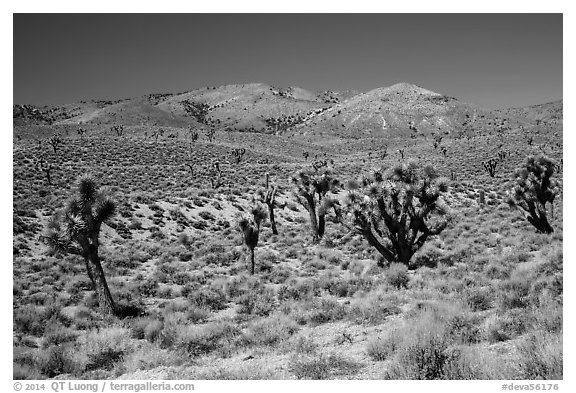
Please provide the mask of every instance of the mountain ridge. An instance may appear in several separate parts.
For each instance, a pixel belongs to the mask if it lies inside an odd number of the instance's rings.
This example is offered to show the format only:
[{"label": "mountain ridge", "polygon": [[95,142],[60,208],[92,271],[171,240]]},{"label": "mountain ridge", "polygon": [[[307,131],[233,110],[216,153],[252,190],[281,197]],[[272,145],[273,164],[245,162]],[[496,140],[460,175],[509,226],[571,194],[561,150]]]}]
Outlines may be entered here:
[{"label": "mountain ridge", "polygon": [[106,127],[114,125],[188,128],[214,128],[226,131],[241,131],[295,135],[331,135],[347,138],[356,138],[364,136],[403,136],[466,133],[472,130],[494,127],[517,127],[543,121],[557,123],[562,121],[562,99],[529,107],[491,110],[482,108],[407,82],[400,82],[390,86],[377,88],[361,93],[351,91],[339,92],[329,90],[316,92],[293,86],[283,88],[261,83],[231,84],[218,87],[204,87],[179,93],[158,93],[118,100],[93,100],[51,107],[38,107],[31,105],[13,105],[14,126],[39,125],[97,127]]}]

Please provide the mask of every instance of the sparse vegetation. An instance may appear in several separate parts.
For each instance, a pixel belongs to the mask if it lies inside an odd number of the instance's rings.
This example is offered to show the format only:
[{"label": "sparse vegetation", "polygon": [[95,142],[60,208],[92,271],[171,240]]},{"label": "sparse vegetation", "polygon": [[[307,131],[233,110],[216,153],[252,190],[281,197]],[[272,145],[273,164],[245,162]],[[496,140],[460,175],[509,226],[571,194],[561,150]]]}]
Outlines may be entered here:
[{"label": "sparse vegetation", "polygon": [[[335,93],[299,96],[298,89],[278,89],[261,85],[236,85],[193,90],[185,95],[152,95],[141,100],[94,101],[58,108],[14,107],[13,186],[13,377],[19,379],[180,379],[563,379],[563,240],[561,103],[548,105],[539,123],[507,112],[481,110],[407,84],[359,96],[360,106],[349,108],[350,100]],[[67,185],[85,172],[93,173],[91,181],[82,181],[69,202]],[[527,140],[533,137],[534,152],[545,150],[550,158],[524,158]],[[497,156],[494,177],[477,163]],[[386,115],[395,106],[409,109],[395,120]],[[66,139],[54,150],[46,141],[53,134]],[[526,221],[506,205],[508,198],[529,217]],[[421,119],[420,108],[428,112],[431,126]],[[402,161],[402,156],[419,159],[422,165]],[[115,124],[124,124],[121,136],[111,130]],[[448,108],[448,115],[435,115],[437,107]],[[39,234],[50,247],[38,243]],[[45,158],[38,169],[36,158]]]}]

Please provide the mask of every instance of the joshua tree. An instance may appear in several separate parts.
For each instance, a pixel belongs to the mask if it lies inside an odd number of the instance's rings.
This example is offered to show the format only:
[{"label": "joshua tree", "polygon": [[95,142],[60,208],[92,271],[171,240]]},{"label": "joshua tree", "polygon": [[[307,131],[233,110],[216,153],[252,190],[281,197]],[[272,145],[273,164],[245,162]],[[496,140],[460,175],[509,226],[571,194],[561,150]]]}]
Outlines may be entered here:
[{"label": "joshua tree", "polygon": [[194,176],[194,166],[195,162],[193,161],[189,161],[184,164],[184,165],[188,167],[190,171],[190,175],[193,176]]},{"label": "joshua tree", "polygon": [[205,134],[209,142],[212,143],[215,138],[215,129],[213,128],[209,128],[205,130]]},{"label": "joshua tree", "polygon": [[59,135],[55,134],[53,136],[48,139],[47,143],[51,146],[52,146],[54,152],[56,155],[58,147],[63,143],[63,141]]},{"label": "joshua tree", "polygon": [[37,160],[36,165],[36,169],[40,172],[44,172],[46,176],[48,184],[52,186],[51,177],[51,171],[53,170],[53,166],[52,164],[47,162],[43,157],[42,157]]},{"label": "joshua tree", "polygon": [[326,160],[320,160],[312,163],[312,167],[313,167],[315,171],[317,171],[321,168],[323,167],[327,167],[328,163]]},{"label": "joshua tree", "polygon": [[445,146],[441,146],[440,151],[441,149],[441,152],[445,158],[447,155],[447,148]]},{"label": "joshua tree", "polygon": [[236,158],[236,162],[238,165],[241,161],[243,156],[246,152],[246,149],[244,148],[235,148],[232,153],[232,155]]},{"label": "joshua tree", "polygon": [[496,169],[498,162],[496,159],[490,159],[486,162],[482,161],[481,163],[486,171],[490,176],[491,177],[495,177]]},{"label": "joshua tree", "polygon": [[197,141],[199,137],[198,131],[195,129],[191,127],[188,129],[188,133],[190,141],[193,143]]},{"label": "joshua tree", "polygon": [[239,219],[238,224],[239,229],[242,230],[244,242],[250,251],[250,258],[251,264],[249,273],[254,274],[255,270],[255,265],[254,250],[258,243],[260,226],[262,222],[266,219],[266,213],[263,206],[258,204],[251,209],[251,217],[244,216]]},{"label": "joshua tree", "polygon": [[77,134],[83,139],[84,136],[86,132],[86,129],[80,128],[77,129]]},{"label": "joshua tree", "polygon": [[275,220],[274,210],[277,206],[283,208],[284,206],[277,203],[275,198],[277,194],[277,186],[271,186],[269,183],[269,175],[270,174],[266,173],[266,188],[259,190],[258,194],[260,201],[268,206],[269,216],[272,232],[276,236],[278,233]]},{"label": "joshua tree", "polygon": [[432,166],[427,166],[422,169],[413,161],[407,164],[399,164],[387,171],[378,170],[356,181],[349,182],[349,192],[346,198],[342,216],[342,224],[362,235],[389,263],[398,262],[408,265],[414,253],[432,236],[439,234],[446,226],[448,222],[445,218],[446,210],[440,198],[443,193],[447,191],[447,180],[438,177]]},{"label": "joshua tree", "polygon": [[115,125],[111,127],[111,131],[115,132],[118,137],[120,137],[123,135],[124,127],[123,125]]},{"label": "joshua tree", "polygon": [[523,166],[515,171],[514,178],[515,184],[513,189],[509,192],[508,199],[508,203],[513,207],[521,208],[526,214],[526,218],[539,232],[548,234],[553,232],[553,229],[549,223],[547,218],[546,207],[547,203],[551,204],[552,210],[554,200],[560,189],[559,183],[552,178],[555,168],[555,164],[552,160],[545,156],[534,157],[530,155]]},{"label": "joshua tree", "polygon": [[321,171],[315,167],[311,169],[308,168],[300,171],[291,179],[295,187],[295,196],[299,203],[303,205],[308,211],[310,218],[310,223],[313,239],[317,243],[325,233],[325,216],[330,208],[334,208],[336,214],[338,215],[337,204],[339,203],[334,199],[326,195],[330,192],[336,191],[340,183],[333,175],[329,168],[325,168]]},{"label": "joshua tree", "polygon": [[402,149],[398,149],[398,151],[400,154],[402,159],[404,159],[405,154],[405,150],[403,147]]},{"label": "joshua tree", "polygon": [[84,258],[89,276],[96,292],[100,308],[105,313],[113,315],[116,311],[116,307],[109,290],[99,256],[99,237],[101,225],[113,217],[117,206],[110,198],[100,191],[92,177],[84,176],[78,180],[77,194],[69,201],[64,209],[54,215],[49,223],[43,239],[54,252],[64,254],[75,254]]},{"label": "joshua tree", "polygon": [[307,161],[308,157],[309,157],[309,153],[307,152],[303,152],[302,154],[305,160]]},{"label": "joshua tree", "polygon": [[381,159],[385,159],[388,155],[388,146],[386,145],[384,145],[380,153],[380,157]]},{"label": "joshua tree", "polygon": [[210,180],[211,182],[212,188],[217,189],[215,188],[219,188],[222,184],[221,177],[222,173],[220,167],[219,162],[214,162],[212,166],[213,166],[212,176]]},{"label": "joshua tree", "polygon": [[159,136],[163,136],[165,131],[164,130],[163,128],[160,128],[156,130],[152,133],[152,135],[155,139],[155,143],[159,142],[158,141]]}]

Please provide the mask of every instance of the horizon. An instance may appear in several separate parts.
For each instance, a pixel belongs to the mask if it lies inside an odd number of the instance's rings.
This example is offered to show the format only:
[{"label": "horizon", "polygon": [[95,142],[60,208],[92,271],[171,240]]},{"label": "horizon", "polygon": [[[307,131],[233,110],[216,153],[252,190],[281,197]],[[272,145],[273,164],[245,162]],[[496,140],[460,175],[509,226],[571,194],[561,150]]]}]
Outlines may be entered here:
[{"label": "horizon", "polygon": [[176,93],[211,86],[258,83],[281,87],[296,86],[313,92],[354,90],[360,93],[405,82],[488,109],[524,107],[562,100],[562,37],[563,14],[14,14],[14,80],[13,103],[40,106],[54,106],[92,100],[112,100],[136,97],[154,93]]},{"label": "horizon", "polygon": [[[14,102],[13,105],[32,105],[39,108],[78,103],[81,101],[87,102],[92,101],[103,101],[128,100],[152,94],[167,94],[176,95],[188,93],[197,90],[208,87],[215,87],[213,86],[200,86],[178,92],[158,91],[147,93],[137,96],[116,97],[112,99],[104,97],[98,97],[53,105],[49,104],[45,105],[38,105],[25,102]],[[301,86],[283,86],[271,85],[267,83],[252,81],[254,82],[234,83],[219,86],[215,86],[218,88],[229,86],[239,85],[262,84],[279,88],[288,88],[292,87],[296,88],[300,88],[313,93],[320,93],[327,90],[311,90]],[[428,90],[425,86],[418,85],[404,81],[400,81],[387,86],[380,86],[370,90],[365,91],[349,90],[347,91],[353,91],[356,95],[365,94],[373,90],[391,87],[400,84],[409,84]],[[562,101],[563,97],[556,99],[552,99],[548,101],[539,103],[531,104],[523,106],[514,106],[498,108],[483,108],[486,109],[491,109],[495,110],[500,109],[510,109],[541,105]],[[453,97],[459,101],[468,104],[475,105],[475,102],[466,102],[461,100],[457,97]],[[441,94],[452,97],[450,94],[433,91],[435,93]]]}]

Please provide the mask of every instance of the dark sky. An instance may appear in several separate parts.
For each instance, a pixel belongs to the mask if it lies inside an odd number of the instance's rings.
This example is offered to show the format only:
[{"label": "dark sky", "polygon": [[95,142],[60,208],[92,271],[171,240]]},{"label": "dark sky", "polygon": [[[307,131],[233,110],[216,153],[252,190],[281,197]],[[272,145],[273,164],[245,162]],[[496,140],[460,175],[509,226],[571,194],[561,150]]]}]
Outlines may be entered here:
[{"label": "dark sky", "polygon": [[351,90],[366,91],[400,82],[408,82],[488,108],[516,107],[562,99],[562,14],[14,14],[14,102],[42,105],[70,103],[85,99],[113,99],[160,92],[180,92],[200,87],[237,83],[260,82],[282,87],[297,86],[311,90]]}]

